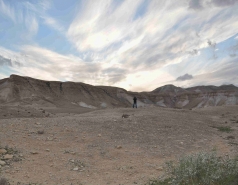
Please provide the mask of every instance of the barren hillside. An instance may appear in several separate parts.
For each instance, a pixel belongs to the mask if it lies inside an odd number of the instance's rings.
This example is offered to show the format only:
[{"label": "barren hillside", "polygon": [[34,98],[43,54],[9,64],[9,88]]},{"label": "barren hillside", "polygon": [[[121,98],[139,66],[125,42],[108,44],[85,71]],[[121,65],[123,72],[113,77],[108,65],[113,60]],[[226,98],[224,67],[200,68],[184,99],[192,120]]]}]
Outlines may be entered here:
[{"label": "barren hillside", "polygon": [[16,105],[21,106],[44,107],[56,107],[60,108],[64,107],[68,107],[80,109],[91,110],[104,108],[127,107],[131,107],[133,96],[138,98],[138,107],[155,106],[177,108],[187,108],[187,109],[213,106],[230,105],[234,105],[238,104],[238,88],[233,85],[224,85],[219,87],[213,86],[199,86],[185,89],[171,85],[160,87],[151,92],[131,92],[121,88],[106,86],[94,86],[78,82],[44,81],[27,77],[23,77],[15,75],[11,75],[10,78],[0,80],[0,99],[1,105],[15,106]]}]

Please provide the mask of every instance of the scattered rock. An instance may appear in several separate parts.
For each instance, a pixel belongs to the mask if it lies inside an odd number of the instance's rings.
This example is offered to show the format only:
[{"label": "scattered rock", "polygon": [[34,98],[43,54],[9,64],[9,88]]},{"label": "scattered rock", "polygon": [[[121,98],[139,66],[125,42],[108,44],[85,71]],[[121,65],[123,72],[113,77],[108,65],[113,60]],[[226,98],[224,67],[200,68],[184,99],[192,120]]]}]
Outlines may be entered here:
[{"label": "scattered rock", "polygon": [[5,161],[1,161],[0,159],[0,166],[3,166],[7,163]]},{"label": "scattered rock", "polygon": [[233,136],[229,136],[227,137],[228,141],[230,139],[235,139],[235,137]]},{"label": "scattered rock", "polygon": [[51,150],[47,149],[45,150],[48,152]]},{"label": "scattered rock", "polygon": [[3,149],[0,149],[0,154],[4,154],[7,153],[7,150]]},{"label": "scattered rock", "polygon": [[98,134],[98,137],[101,137],[101,134]]},{"label": "scattered rock", "polygon": [[40,130],[36,132],[39,134],[44,134],[44,130]]},{"label": "scattered rock", "polygon": [[38,122],[34,123],[37,125],[41,125],[42,124]]},{"label": "scattered rock", "polygon": [[161,171],[163,171],[163,167],[157,167],[156,170]]},{"label": "scattered rock", "polygon": [[117,149],[121,149],[123,147],[121,145],[117,145],[116,148]]},{"label": "scattered rock", "polygon": [[70,161],[70,162],[74,163],[75,162],[72,158]]},{"label": "scattered rock", "polygon": [[7,154],[5,156],[4,154],[4,159],[12,159],[13,157],[13,155]]},{"label": "scattered rock", "polygon": [[33,152],[29,152],[34,155],[39,153],[35,151],[31,151]]},{"label": "scattered rock", "polygon": [[123,113],[122,118],[127,118],[131,115],[125,114],[124,114]]},{"label": "scattered rock", "polygon": [[79,169],[80,168],[76,167],[72,170],[74,171],[78,171]]}]

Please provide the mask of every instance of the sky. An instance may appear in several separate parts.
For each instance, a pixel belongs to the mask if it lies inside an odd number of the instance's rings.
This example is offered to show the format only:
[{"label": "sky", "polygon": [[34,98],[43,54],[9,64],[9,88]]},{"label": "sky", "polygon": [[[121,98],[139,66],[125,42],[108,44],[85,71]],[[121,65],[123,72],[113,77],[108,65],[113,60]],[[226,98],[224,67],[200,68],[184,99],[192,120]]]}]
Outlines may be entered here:
[{"label": "sky", "polygon": [[238,87],[238,0],[102,0],[0,0],[0,79],[7,78],[12,74],[31,77],[44,80],[81,82],[93,85],[117,86],[132,91],[150,91],[167,84],[171,84],[185,88],[200,85],[215,85],[234,84]]}]

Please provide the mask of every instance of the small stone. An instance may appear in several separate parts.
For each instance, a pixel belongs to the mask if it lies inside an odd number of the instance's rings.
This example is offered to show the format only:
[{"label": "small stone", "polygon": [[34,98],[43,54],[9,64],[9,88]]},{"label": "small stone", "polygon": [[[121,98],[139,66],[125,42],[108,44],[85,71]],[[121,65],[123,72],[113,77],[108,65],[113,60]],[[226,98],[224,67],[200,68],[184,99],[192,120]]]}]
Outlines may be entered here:
[{"label": "small stone", "polygon": [[156,170],[161,171],[163,170],[163,167],[157,167]]},{"label": "small stone", "polygon": [[126,114],[124,114],[123,113],[122,118],[129,118],[130,115]]},{"label": "small stone", "polygon": [[78,169],[80,168],[76,167],[72,170],[74,171],[78,171]]},{"label": "small stone", "polygon": [[44,130],[38,130],[37,133],[40,134],[44,134]]},{"label": "small stone", "polygon": [[0,159],[0,166],[3,166],[7,163],[5,161],[1,161]]},{"label": "small stone", "polygon": [[39,153],[35,151],[31,151],[33,152],[29,152],[34,155]]},{"label": "small stone", "polygon": [[101,134],[98,134],[98,137],[101,137]]},{"label": "small stone", "polygon": [[0,149],[0,154],[4,154],[8,152],[4,149]]},{"label": "small stone", "polygon": [[34,124],[39,125],[42,123],[37,122]]},{"label": "small stone", "polygon": [[4,159],[12,159],[13,157],[13,155],[7,154],[4,156]]},{"label": "small stone", "polygon": [[115,147],[118,149],[121,149],[123,147],[119,145]]},{"label": "small stone", "polygon": [[70,162],[74,163],[74,160],[72,159],[71,158]]},{"label": "small stone", "polygon": [[48,152],[50,152],[50,150],[48,149],[45,150]]}]

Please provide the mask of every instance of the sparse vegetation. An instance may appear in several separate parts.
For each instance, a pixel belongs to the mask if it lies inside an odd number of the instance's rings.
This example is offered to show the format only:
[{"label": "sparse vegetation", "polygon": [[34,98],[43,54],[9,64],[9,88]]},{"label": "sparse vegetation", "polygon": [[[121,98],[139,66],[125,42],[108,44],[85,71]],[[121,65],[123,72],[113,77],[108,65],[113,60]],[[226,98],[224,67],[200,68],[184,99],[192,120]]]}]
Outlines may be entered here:
[{"label": "sparse vegetation", "polygon": [[234,130],[230,127],[228,126],[213,126],[211,127],[216,128],[220,131],[223,132],[227,132],[228,133]]},{"label": "sparse vegetation", "polygon": [[238,185],[238,159],[236,158],[232,159],[228,157],[220,157],[214,152],[211,153],[201,153],[181,158],[178,163],[173,162],[171,161],[166,163],[167,177],[162,180],[152,180],[146,184],[148,185]]},{"label": "sparse vegetation", "polygon": [[222,132],[231,132],[232,131],[231,127],[227,126],[224,127],[222,126],[216,128],[218,129],[218,130]]}]

